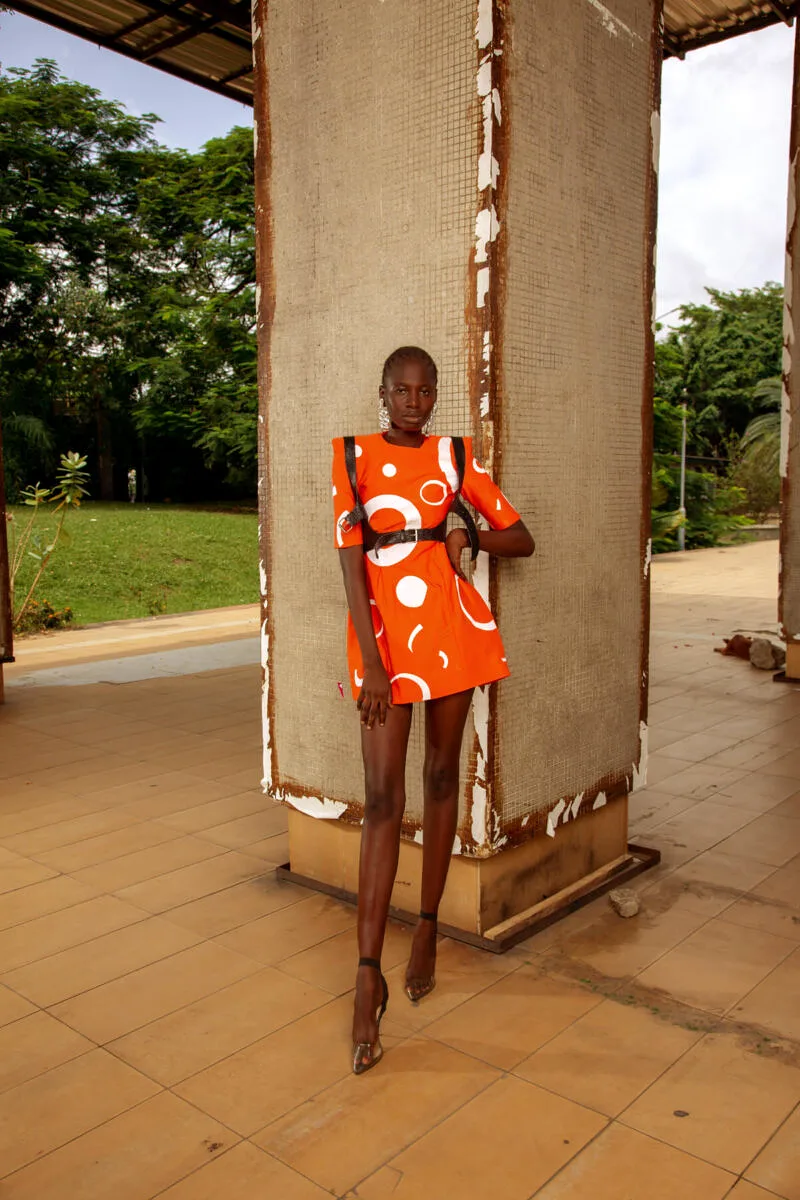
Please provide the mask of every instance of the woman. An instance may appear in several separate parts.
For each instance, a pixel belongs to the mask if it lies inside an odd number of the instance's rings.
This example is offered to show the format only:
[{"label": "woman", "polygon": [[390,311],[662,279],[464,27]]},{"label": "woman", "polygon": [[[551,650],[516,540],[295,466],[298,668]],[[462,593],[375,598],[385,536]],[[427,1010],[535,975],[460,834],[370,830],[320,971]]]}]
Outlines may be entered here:
[{"label": "woman", "polygon": [[[405,797],[405,762],[414,701],[424,701],[426,744],[424,771],[423,859],[421,909],[406,976],[406,993],[415,1004],[434,988],[437,912],[444,888],[457,824],[461,740],[474,689],[509,675],[502,642],[489,608],[460,571],[465,548],[505,557],[531,556],[535,543],[518,514],[474,458],[470,439],[428,436],[425,432],[437,403],[437,369],[430,355],[418,347],[401,347],[386,360],[379,390],[380,433],[333,441],[333,488],[336,536],[348,605],[348,657],[351,687],[360,712],[365,784],[365,805],[359,873],[358,926],[359,957],[353,1024],[353,1072],[360,1074],[377,1064],[383,1053],[378,1032],[389,994],[379,963],[396,870]],[[493,529],[478,532],[461,502],[459,492],[479,511]],[[453,508],[468,525],[446,532],[446,517]]]}]

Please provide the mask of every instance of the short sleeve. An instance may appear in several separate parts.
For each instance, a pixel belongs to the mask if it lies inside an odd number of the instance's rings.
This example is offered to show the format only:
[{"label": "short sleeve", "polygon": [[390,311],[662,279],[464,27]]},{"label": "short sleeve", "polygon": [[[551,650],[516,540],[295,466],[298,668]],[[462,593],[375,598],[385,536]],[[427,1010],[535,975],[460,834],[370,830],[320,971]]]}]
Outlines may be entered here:
[{"label": "short sleeve", "polygon": [[338,549],[362,545],[363,535],[360,521],[351,528],[346,526],[346,517],[356,505],[356,500],[351,487],[346,466],[344,450],[344,438],[333,438],[332,477],[332,490],[334,514],[334,545]]},{"label": "short sleeve", "polygon": [[506,529],[520,520],[520,515],[474,456],[471,438],[465,438],[465,471],[462,492],[464,497],[486,520],[492,529],[498,530]]}]

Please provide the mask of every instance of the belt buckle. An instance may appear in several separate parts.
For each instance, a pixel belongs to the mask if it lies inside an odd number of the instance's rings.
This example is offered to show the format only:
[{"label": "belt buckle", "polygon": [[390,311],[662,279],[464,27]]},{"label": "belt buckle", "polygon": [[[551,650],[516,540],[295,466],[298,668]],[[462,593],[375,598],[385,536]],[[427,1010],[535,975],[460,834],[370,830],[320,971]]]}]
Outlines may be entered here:
[{"label": "belt buckle", "polygon": [[414,537],[414,542],[416,545],[419,541],[419,535],[421,531],[420,529],[413,529]]}]

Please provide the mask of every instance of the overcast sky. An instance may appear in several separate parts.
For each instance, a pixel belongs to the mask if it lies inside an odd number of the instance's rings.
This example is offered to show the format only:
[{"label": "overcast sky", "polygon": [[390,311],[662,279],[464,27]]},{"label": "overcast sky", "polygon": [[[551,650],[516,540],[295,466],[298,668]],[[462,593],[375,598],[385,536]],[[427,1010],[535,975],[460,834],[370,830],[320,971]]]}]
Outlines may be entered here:
[{"label": "overcast sky", "polygon": [[[703,302],[706,285],[729,290],[783,279],[783,272],[793,31],[781,25],[689,54],[684,62],[669,60],[664,64],[659,216],[658,315],[684,302]],[[247,107],[14,13],[0,15],[0,61],[4,67],[30,66],[36,57],[54,58],[66,76],[90,84],[136,113],[155,112],[164,120],[155,133],[163,143],[193,149],[237,124],[250,124],[252,113]]]}]

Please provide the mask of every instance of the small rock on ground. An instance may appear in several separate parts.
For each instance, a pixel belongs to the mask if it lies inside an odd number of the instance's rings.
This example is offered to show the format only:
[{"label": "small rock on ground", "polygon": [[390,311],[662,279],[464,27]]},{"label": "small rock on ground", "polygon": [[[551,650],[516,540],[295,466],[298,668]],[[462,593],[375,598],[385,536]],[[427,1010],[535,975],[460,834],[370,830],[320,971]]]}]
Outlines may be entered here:
[{"label": "small rock on ground", "polygon": [[752,665],[763,670],[772,670],[785,664],[785,650],[767,638],[754,638],[750,646],[749,657]]},{"label": "small rock on ground", "polygon": [[639,912],[640,906],[639,896],[631,888],[617,888],[610,891],[608,894],[609,901],[613,909],[623,918],[629,918],[634,916]]}]

